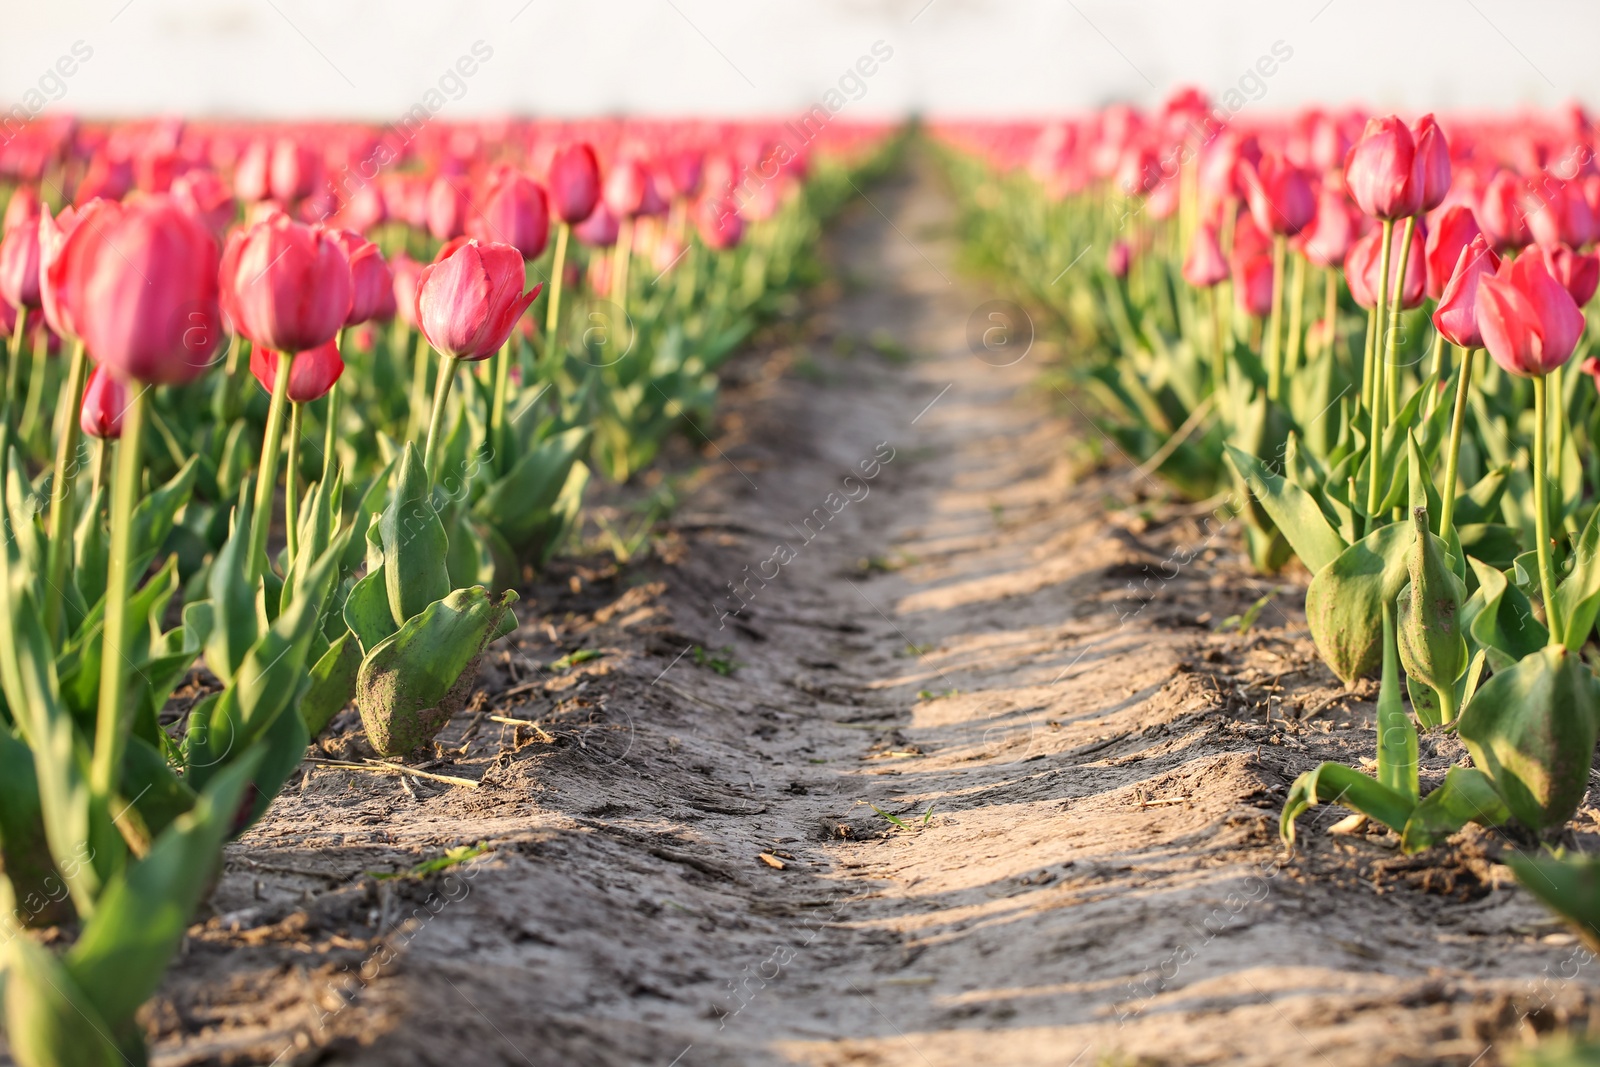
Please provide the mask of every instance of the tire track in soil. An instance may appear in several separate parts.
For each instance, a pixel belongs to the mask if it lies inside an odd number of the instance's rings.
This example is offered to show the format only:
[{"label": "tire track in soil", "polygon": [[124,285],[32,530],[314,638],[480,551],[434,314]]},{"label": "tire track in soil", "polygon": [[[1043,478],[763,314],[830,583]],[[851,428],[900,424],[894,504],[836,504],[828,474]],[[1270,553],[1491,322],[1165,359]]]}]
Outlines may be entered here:
[{"label": "tire track in soil", "polygon": [[[1499,1063],[1523,1030],[1589,1014],[1586,983],[1547,980],[1572,969],[1576,947],[1523,893],[1502,885],[1491,842],[1468,835],[1452,852],[1404,862],[1379,839],[1306,830],[1303,854],[1283,866],[1274,826],[1286,782],[1321,759],[1371,756],[1371,700],[1344,694],[1316,661],[1294,591],[1281,594],[1252,635],[1218,635],[1211,624],[1272,588],[1243,569],[1230,527],[1218,533],[1202,509],[1140,501],[1155,491],[1122,466],[1075,471],[1081,437],[1032,385],[1043,354],[997,369],[967,350],[967,316],[986,298],[956,274],[952,207],[924,159],[846,212],[827,248],[843,280],[808,313],[795,340],[735,367],[718,446],[654,558],[617,570],[578,567],[536,590],[514,650],[485,665],[479,711],[540,720],[540,733],[465,715],[444,734],[434,770],[484,780],[476,792],[313,767],[229,859],[212,918],[195,934],[156,1008],[158,1064],[327,1062],[373,1064],[929,1065],[1098,1063],[1113,1053],[1170,1063]],[[480,838],[494,851],[445,878],[375,882],[360,872],[395,869]],[[607,652],[559,676],[526,670],[578,646]],[[749,607],[725,619],[714,606],[753,572]],[[685,650],[726,648],[739,668],[724,678]],[[872,352],[860,341],[882,330],[915,356],[908,362]],[[1441,775],[1460,749],[1425,741],[1425,774]],[[893,457],[854,489],[841,479],[887,446]],[[348,711],[327,753],[360,755]]]}]

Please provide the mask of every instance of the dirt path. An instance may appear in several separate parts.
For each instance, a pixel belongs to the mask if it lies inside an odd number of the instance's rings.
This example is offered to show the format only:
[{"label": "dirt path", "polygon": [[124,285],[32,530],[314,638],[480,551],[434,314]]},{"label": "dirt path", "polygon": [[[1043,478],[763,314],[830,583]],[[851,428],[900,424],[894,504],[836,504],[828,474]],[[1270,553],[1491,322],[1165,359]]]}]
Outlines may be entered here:
[{"label": "dirt path", "polygon": [[[950,204],[924,164],[848,213],[830,248],[845,284],[783,343],[747,363],[698,483],[651,559],[619,569],[574,567],[537,594],[515,648],[485,670],[486,699],[447,732],[430,771],[483,781],[477,790],[312,767],[230,860],[213,918],[192,941],[157,1009],[160,1063],[569,1064],[1062,1065],[1128,1060],[1180,1063],[1499,1063],[1526,1033],[1592,1008],[1575,943],[1502,877],[1485,840],[1410,862],[1378,839],[1308,829],[1306,850],[1285,866],[1274,826],[1286,782],[1319,759],[1370,756],[1371,701],[1344,695],[1315,660],[1292,590],[1279,597],[1247,637],[1213,632],[1269,588],[1240,567],[1227,513],[1139,504],[1149,486],[1125,465],[1074,477],[1074,434],[1033,391],[1039,353],[1003,369],[969,351],[968,318],[987,297],[957,275]],[[492,851],[441,876],[376,881],[362,872],[396,870],[481,839]],[[1425,773],[1440,774],[1460,753],[1442,746],[1425,752]],[[559,673],[544,667],[578,648],[606,653]],[[329,743],[329,754],[358,755],[351,732]],[[540,721],[537,730],[493,722],[488,714]]]}]

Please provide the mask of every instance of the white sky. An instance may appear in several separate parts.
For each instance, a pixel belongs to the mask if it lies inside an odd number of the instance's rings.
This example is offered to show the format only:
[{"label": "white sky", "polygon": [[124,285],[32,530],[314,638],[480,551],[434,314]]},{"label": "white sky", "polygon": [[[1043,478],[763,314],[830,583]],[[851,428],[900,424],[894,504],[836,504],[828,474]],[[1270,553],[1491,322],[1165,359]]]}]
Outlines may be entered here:
[{"label": "white sky", "polygon": [[[16,103],[79,40],[93,50],[52,107],[91,116],[160,113],[394,118],[411,106],[478,40],[494,50],[440,117],[525,113],[785,114],[812,104],[878,40],[894,50],[848,115],[1048,114],[1122,98],[1154,101],[1175,83],[1191,80],[1219,96],[1279,40],[1293,50],[1253,107],[1273,111],[1308,102],[1362,101],[1376,107],[1498,108],[1581,99],[1600,106],[1600,3],[1591,0],[770,0],[45,0],[44,4],[6,0],[0,47],[0,111]],[[1374,28],[1386,18],[1394,24],[1381,43]]]}]

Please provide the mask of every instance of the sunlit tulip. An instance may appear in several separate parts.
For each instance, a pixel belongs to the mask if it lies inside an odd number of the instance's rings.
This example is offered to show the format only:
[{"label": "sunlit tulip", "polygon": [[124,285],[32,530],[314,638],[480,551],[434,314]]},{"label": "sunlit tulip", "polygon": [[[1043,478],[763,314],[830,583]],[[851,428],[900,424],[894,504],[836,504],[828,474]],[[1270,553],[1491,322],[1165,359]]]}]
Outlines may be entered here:
[{"label": "sunlit tulip", "polygon": [[514,324],[539,293],[539,284],[523,293],[524,273],[522,255],[509,245],[468,240],[445,259],[425,266],[420,274],[416,308],[420,328],[434,349],[462,361],[483,360],[496,353],[509,335]]},{"label": "sunlit tulip", "polygon": [[35,309],[40,306],[40,232],[37,222],[24,223],[7,230],[0,240],[0,297],[14,307]]},{"label": "sunlit tulip", "polygon": [[1106,259],[1106,269],[1114,277],[1119,279],[1125,278],[1129,271],[1131,260],[1131,249],[1125,241],[1116,241],[1110,246]]},{"label": "sunlit tulip", "polygon": [[1543,256],[1525,255],[1503,262],[1496,275],[1480,279],[1475,305],[1476,315],[1484,346],[1502,369],[1514,375],[1525,377],[1543,376],[1568,361],[1585,327],[1584,316],[1566,288],[1548,272]]},{"label": "sunlit tulip", "polygon": [[1595,253],[1581,253],[1562,245],[1540,249],[1548,272],[1565,287],[1577,305],[1581,308],[1593,297],[1600,282],[1600,256]]},{"label": "sunlit tulip", "polygon": [[[351,305],[345,319],[345,325],[353,325],[373,320],[388,320],[396,313],[395,279],[379,248],[358,234],[347,230],[333,231],[333,237],[344,253],[350,269],[352,294]],[[294,373],[299,373],[297,364]]]},{"label": "sunlit tulip", "polygon": [[117,376],[97,366],[90,369],[80,408],[79,425],[84,434],[101,439],[117,439],[121,437],[123,417],[128,402],[127,387]]},{"label": "sunlit tulip", "polygon": [[1502,170],[1495,174],[1484,189],[1476,215],[1477,221],[1498,252],[1515,251],[1528,245],[1532,238],[1527,222],[1529,194],[1525,182],[1509,171]]},{"label": "sunlit tulip", "polygon": [[156,384],[176,384],[194,379],[209,366],[221,334],[216,244],[204,227],[165,196],[154,196],[129,205],[109,204],[93,213],[91,226],[81,218],[63,247],[60,298],[70,322],[97,363],[123,378]]},{"label": "sunlit tulip", "polygon": [[221,260],[221,282],[224,306],[237,331],[259,346],[296,354],[330,341],[346,320],[352,301],[351,267],[337,241],[326,230],[298,223],[281,214],[233,235]]},{"label": "sunlit tulip", "polygon": [[547,246],[549,234],[549,208],[544,190],[536,183],[519,173],[512,173],[495,183],[485,199],[481,210],[473,213],[468,221],[467,232],[481,241],[508,244],[518,249],[526,260],[536,259]]},{"label": "sunlit tulip", "polygon": [[1462,252],[1482,231],[1471,208],[1463,204],[1455,204],[1440,212],[1427,238],[1425,258],[1427,279],[1426,290],[1428,297],[1438,301],[1455,270]]},{"label": "sunlit tulip", "polygon": [[1356,221],[1344,195],[1330,184],[1325,184],[1318,195],[1315,219],[1299,235],[1299,250],[1312,263],[1319,266],[1330,267],[1341,265],[1356,237]]},{"label": "sunlit tulip", "polygon": [[1451,343],[1466,348],[1478,348],[1484,346],[1477,322],[1476,301],[1480,282],[1485,277],[1492,277],[1500,266],[1500,258],[1489,248],[1486,237],[1477,233],[1460,252],[1457,263],[1444,289],[1438,306],[1433,313],[1432,321],[1442,336]]},{"label": "sunlit tulip", "polygon": [[1301,232],[1314,219],[1317,209],[1317,200],[1305,173],[1277,153],[1265,153],[1259,165],[1241,162],[1239,172],[1253,219],[1260,230],[1281,236],[1293,236]]},{"label": "sunlit tulip", "polygon": [[600,179],[598,165],[593,148],[585,142],[565,146],[556,152],[550,163],[547,186],[551,207],[556,216],[568,224],[580,223],[589,217],[600,200]]},{"label": "sunlit tulip", "polygon": [[[1377,288],[1382,267],[1382,231],[1375,230],[1354,243],[1345,263],[1346,280],[1352,296],[1360,306],[1371,309],[1377,305]],[[1401,307],[1407,310],[1421,305],[1424,297],[1426,271],[1423,252],[1423,235],[1419,233],[1412,240],[1401,299]],[[1384,291],[1384,302],[1390,301],[1399,268],[1402,235],[1397,227],[1392,236],[1388,278]]]},{"label": "sunlit tulip", "polygon": [[196,217],[216,236],[220,239],[236,216],[237,204],[231,192],[216,173],[208,169],[196,169],[179,176],[171,182],[170,192],[175,202]]},{"label": "sunlit tulip", "polygon": [[[328,394],[345,369],[336,341],[331,340],[323,344],[296,354],[290,367],[287,396],[291,402],[305,403],[319,399]],[[250,371],[263,389],[270,394],[274,386],[280,356],[278,352],[257,345],[251,350]]]},{"label": "sunlit tulip", "polygon": [[472,209],[465,193],[453,179],[441,173],[429,187],[427,198],[427,228],[431,236],[440,241],[447,241],[463,234]]},{"label": "sunlit tulip", "polygon": [[1450,190],[1452,171],[1448,144],[1444,134],[1431,113],[1422,117],[1411,131],[1415,146],[1415,153],[1420,179],[1420,212],[1428,212],[1441,204]]},{"label": "sunlit tulip", "polygon": [[1271,257],[1263,253],[1235,262],[1232,276],[1237,306],[1243,313],[1262,319],[1270,314],[1273,306],[1274,286],[1274,269]]},{"label": "sunlit tulip", "polygon": [[1361,138],[1350,151],[1345,163],[1344,178],[1351,197],[1364,213],[1383,220],[1401,219],[1418,214],[1422,207],[1426,179],[1411,131],[1395,116],[1369,120]]},{"label": "sunlit tulip", "polygon": [[608,248],[615,245],[619,235],[620,221],[603,202],[598,204],[585,220],[573,229],[573,233],[581,243],[592,248]]},{"label": "sunlit tulip", "polygon": [[1197,288],[1209,288],[1227,279],[1229,275],[1228,264],[1222,253],[1215,231],[1208,225],[1200,225],[1191,239],[1189,251],[1182,268],[1182,275],[1189,284]]},{"label": "sunlit tulip", "polygon": [[731,201],[707,199],[703,201],[700,209],[696,214],[697,230],[703,242],[711,248],[724,251],[736,247],[741,241],[744,230],[744,221],[735,205]]}]

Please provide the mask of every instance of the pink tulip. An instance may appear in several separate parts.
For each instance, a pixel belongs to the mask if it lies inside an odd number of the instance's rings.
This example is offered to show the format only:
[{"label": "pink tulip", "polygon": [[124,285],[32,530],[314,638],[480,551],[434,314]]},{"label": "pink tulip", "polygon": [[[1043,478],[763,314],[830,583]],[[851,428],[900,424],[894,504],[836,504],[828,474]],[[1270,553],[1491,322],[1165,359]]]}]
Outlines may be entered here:
[{"label": "pink tulip", "polygon": [[464,234],[466,221],[471,212],[471,207],[465,194],[448,175],[440,174],[429,187],[427,198],[427,229],[436,240],[447,241]]},{"label": "pink tulip", "polygon": [[1428,177],[1423,173],[1425,161],[1418,157],[1411,131],[1395,116],[1369,119],[1361,139],[1351,150],[1345,162],[1344,178],[1351,196],[1364,213],[1382,220],[1401,219],[1418,214],[1422,210],[1424,187]]},{"label": "pink tulip", "polygon": [[547,187],[552,208],[557,216],[568,224],[577,224],[588,218],[600,201],[600,181],[598,165],[593,148],[585,142],[565,146],[556,152],[550,163]]},{"label": "pink tulip", "polygon": [[424,265],[401,252],[397,254],[391,265],[393,276],[393,293],[397,316],[409,327],[417,330],[416,301],[420,278]]},{"label": "pink tulip", "polygon": [[[395,279],[379,248],[358,234],[347,230],[333,231],[333,237],[344,253],[350,268],[352,293],[351,307],[346,316],[345,325],[354,325],[372,320],[390,320],[396,312]],[[291,373],[299,373],[297,366]]]},{"label": "pink tulip", "polygon": [[352,305],[351,268],[337,241],[322,227],[308,227],[281,213],[231,236],[221,262],[222,303],[237,331],[259,346],[292,353],[307,351],[332,339],[346,320]]},{"label": "pink tulip", "polygon": [[1455,204],[1441,212],[1426,242],[1426,293],[1431,298],[1438,301],[1453,274],[1462,252],[1482,231],[1472,210],[1464,204]]},{"label": "pink tulip", "polygon": [[1484,346],[1500,367],[1511,374],[1524,377],[1540,377],[1562,366],[1570,357],[1585,327],[1585,318],[1567,289],[1549,273],[1542,256],[1529,254],[1503,262],[1495,275],[1480,280],[1475,303],[1476,316]]},{"label": "pink tulip", "polygon": [[741,242],[744,230],[744,222],[737,208],[730,200],[708,199],[702,201],[701,208],[696,214],[697,231],[705,245],[717,250],[730,250]]},{"label": "pink tulip", "polygon": [[1255,222],[1261,230],[1281,236],[1294,236],[1312,222],[1317,210],[1317,199],[1304,172],[1275,152],[1265,153],[1258,167],[1242,161],[1238,172]]},{"label": "pink tulip", "polygon": [[62,248],[63,281],[58,298],[92,358],[119,377],[155,384],[177,384],[194,379],[208,367],[221,334],[216,243],[201,224],[162,194],[127,205],[109,203],[90,216],[86,211]]},{"label": "pink tulip", "polygon": [[445,258],[422,268],[415,310],[422,332],[437,351],[465,361],[483,360],[495,354],[507,339],[516,322],[538,294],[539,284],[523,294],[524,266],[521,254],[509,245],[468,240]]},{"label": "pink tulip", "polygon": [[0,242],[0,297],[15,308],[40,308],[40,231],[37,222],[20,224],[6,231]]},{"label": "pink tulip", "polygon": [[548,242],[549,228],[549,208],[544,190],[536,183],[519,173],[512,173],[495,183],[486,197],[482,211],[474,214],[468,221],[468,233],[482,241],[505,243],[517,248],[526,260],[534,260],[543,252]]},{"label": "pink tulip", "polygon": [[1502,254],[1525,247],[1531,242],[1531,234],[1527,221],[1528,193],[1525,182],[1510,172],[1502,170],[1495,174],[1484,189],[1476,216],[1478,222],[1498,252]]},{"label": "pink tulip", "polygon": [[1197,228],[1191,241],[1190,248],[1182,268],[1182,275],[1189,284],[1197,288],[1210,288],[1229,278],[1229,267],[1223,255],[1214,228],[1203,223]]},{"label": "pink tulip", "polygon": [[79,421],[80,428],[86,435],[101,439],[121,439],[123,415],[128,403],[127,388],[122,381],[99,366],[91,367],[82,399]]},{"label": "pink tulip", "polygon": [[1114,277],[1119,279],[1125,278],[1128,273],[1131,262],[1131,249],[1125,241],[1115,241],[1109,249],[1106,260],[1107,271]]},{"label": "pink tulip", "polygon": [[1500,259],[1489,247],[1486,239],[1481,233],[1475,235],[1459,254],[1457,263],[1442,293],[1439,303],[1431,319],[1441,335],[1453,344],[1466,348],[1484,347],[1477,321],[1476,300],[1481,280],[1485,277],[1492,277],[1500,265]]},{"label": "pink tulip", "polygon": [[1274,285],[1274,266],[1270,255],[1258,254],[1243,260],[1235,260],[1233,279],[1237,306],[1244,313],[1259,318],[1269,316],[1273,305]]},{"label": "pink tulip", "polygon": [[1317,198],[1316,214],[1312,223],[1299,234],[1299,249],[1311,263],[1324,267],[1341,266],[1356,237],[1356,223],[1345,196],[1330,183],[1325,183]]},{"label": "pink tulip", "polygon": [[[289,400],[298,403],[307,403],[327,395],[346,368],[334,339],[323,344],[296,354],[290,367],[287,394]],[[275,384],[280,353],[257,345],[251,350],[250,371],[263,389],[270,394]]]},{"label": "pink tulip", "polygon": [[608,209],[620,219],[638,214],[647,194],[647,186],[650,180],[649,174],[638,160],[630,158],[618,161],[612,168],[605,181],[603,193],[603,201]]},{"label": "pink tulip", "polygon": [[[1382,230],[1376,229],[1355,243],[1345,261],[1346,280],[1353,297],[1360,306],[1371,309],[1376,306],[1380,271],[1382,267]],[[1419,232],[1412,239],[1401,298],[1401,308],[1410,309],[1420,306],[1424,297],[1426,268],[1423,254],[1424,234]],[[1399,270],[1401,246],[1404,240],[1401,229],[1396,227],[1392,236],[1388,278],[1384,292],[1385,305],[1393,297],[1393,286]]]},{"label": "pink tulip", "polygon": [[606,204],[601,201],[593,210],[584,221],[575,227],[572,232],[582,244],[594,248],[608,248],[616,244],[619,233],[619,221]]},{"label": "pink tulip", "polygon": [[1540,249],[1547,271],[1564,286],[1580,309],[1593,297],[1600,282],[1600,257],[1593,253],[1581,253],[1562,245]]},{"label": "pink tulip", "polygon": [[1418,213],[1431,211],[1443,202],[1450,189],[1452,173],[1448,142],[1431,113],[1422,117],[1411,131],[1415,146],[1415,153],[1420,176],[1420,209]]},{"label": "pink tulip", "polygon": [[203,223],[212,234],[220,239],[236,216],[237,204],[227,187],[216,173],[208,169],[197,169],[178,176],[171,183],[170,192],[175,202]]}]

